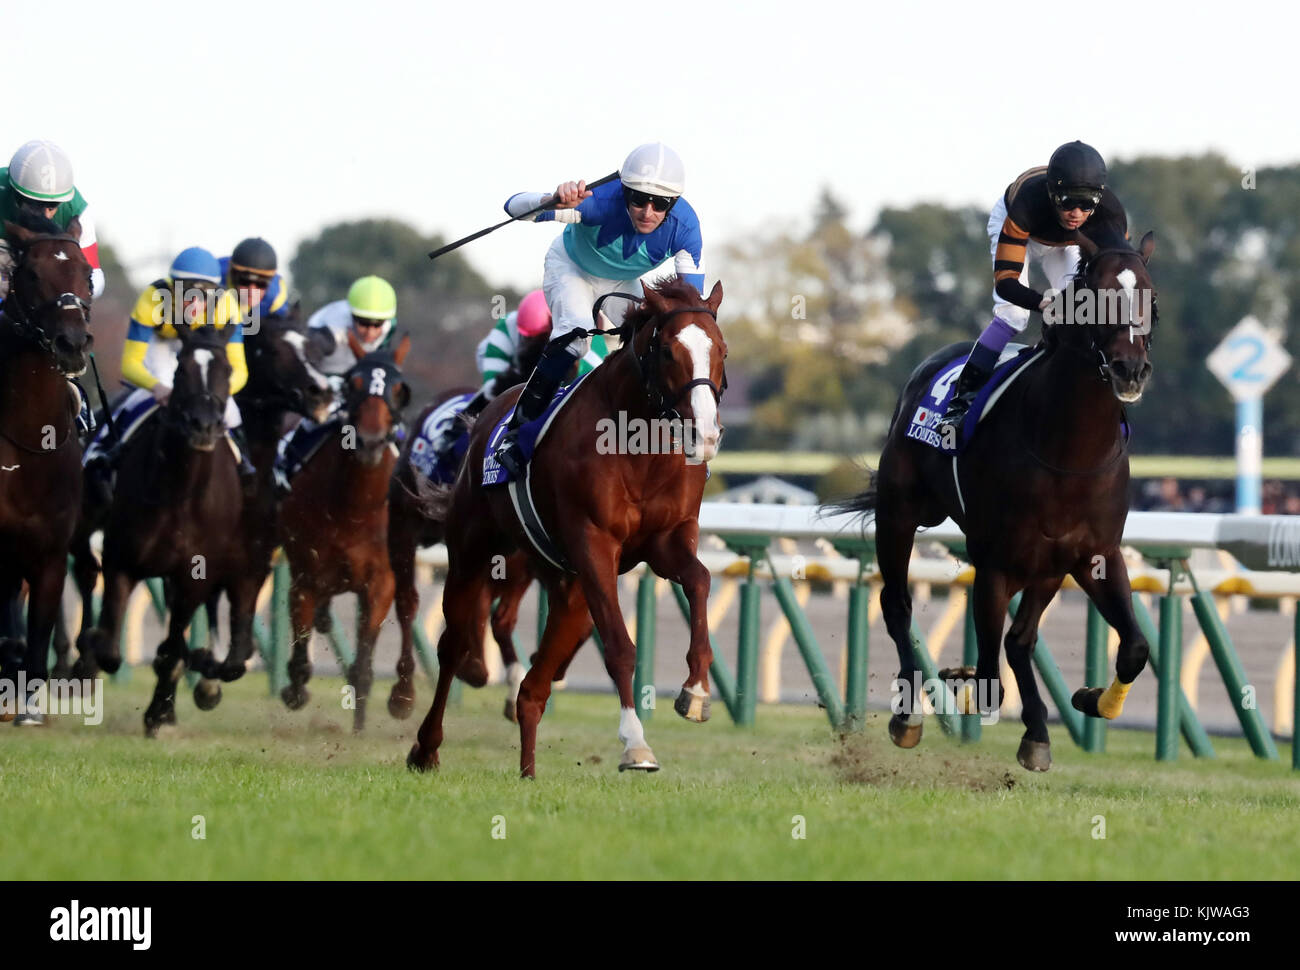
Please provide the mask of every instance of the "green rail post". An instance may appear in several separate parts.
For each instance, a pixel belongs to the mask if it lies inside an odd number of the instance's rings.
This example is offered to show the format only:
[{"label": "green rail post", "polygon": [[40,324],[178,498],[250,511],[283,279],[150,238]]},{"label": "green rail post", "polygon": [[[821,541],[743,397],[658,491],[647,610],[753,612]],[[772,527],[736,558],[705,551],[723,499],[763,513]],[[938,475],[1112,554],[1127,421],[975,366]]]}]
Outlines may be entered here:
[{"label": "green rail post", "polygon": [[[913,615],[910,632],[910,642],[913,654],[922,673],[924,680],[922,686],[924,690],[924,681],[939,682],[937,668],[928,650],[927,643]],[[936,714],[943,732],[947,735],[959,734],[960,729],[957,716],[943,711],[942,707]],[[940,704],[947,704],[946,696],[940,695]],[[921,703],[920,697],[916,697],[914,702]]]},{"label": "green rail post", "polygon": [[849,589],[849,596],[845,652],[845,717],[843,729],[849,731],[861,730],[865,726],[869,681],[869,612],[871,588],[863,583],[866,572],[875,559],[875,540],[838,538],[832,542],[835,550],[845,558],[855,560],[858,566],[856,579]]},{"label": "green rail post", "polygon": [[[1179,716],[1182,735],[1196,757],[1215,758],[1215,752],[1208,736],[1204,730],[1180,685],[1179,690]],[[1159,650],[1159,637],[1153,618],[1137,592],[1131,594],[1136,620],[1149,645],[1149,664],[1157,678],[1161,667],[1161,658]]]},{"label": "green rail post", "polygon": [[252,633],[255,645],[265,664],[269,667],[271,652],[270,635],[266,624],[262,617],[255,615],[253,621],[253,629]]},{"label": "green rail post", "polygon": [[755,580],[755,566],[765,554],[770,540],[766,537],[724,537],[723,540],[732,551],[748,559],[747,573],[740,592],[739,639],[738,649],[736,697],[738,715],[735,719],[736,726],[747,727],[754,725],[757,699],[758,642],[761,606],[761,588]]},{"label": "green rail post", "polygon": [[[1062,722],[1066,727],[1074,743],[1080,747],[1084,746],[1084,716],[1073,707],[1071,694],[1045,640],[1039,633],[1031,656],[1034,666],[1052,698]],[[1009,611],[1013,619],[1017,613],[1023,595],[1018,592],[1009,602]]]},{"label": "green rail post", "polygon": [[[212,647],[206,606],[201,606],[194,613],[189,626],[188,650],[192,652]],[[185,676],[188,685],[192,689],[201,679],[197,672],[187,665]]]},{"label": "green rail post", "polygon": [[1176,729],[1179,717],[1178,694],[1181,688],[1180,681],[1182,641],[1182,625],[1181,602],[1174,589],[1177,573],[1175,563],[1167,563],[1170,572],[1169,591],[1160,599],[1159,610],[1160,619],[1159,632],[1161,663],[1158,679],[1156,759],[1160,761],[1175,761],[1178,755],[1178,734]]},{"label": "green rail post", "polygon": [[330,629],[326,637],[342,668],[344,676],[348,676],[349,668],[355,663],[355,651],[349,636],[339,622],[335,612],[331,607],[330,614]]},{"label": "green rail post", "polygon": [[[718,651],[711,632],[709,632],[709,644],[714,657],[709,672],[713,685],[725,706],[734,723],[738,715],[735,693],[736,689],[735,680],[725,660]],[[690,605],[685,593],[679,584],[673,582],[671,585],[680,610],[689,625],[690,619]]]},{"label": "green rail post", "polygon": [[[973,667],[978,664],[978,640],[974,616],[974,601],[973,588],[969,588],[967,592],[964,620],[963,647],[962,660],[963,665]],[[978,713],[961,715],[962,737],[964,741],[975,742],[980,740],[982,735],[981,719]]]},{"label": "green rail post", "polygon": [[539,584],[538,593],[538,609],[536,635],[536,649],[539,653],[549,614],[549,601],[546,589]]},{"label": "green rail post", "polygon": [[655,594],[656,577],[647,565],[638,583],[636,619],[636,641],[637,655],[634,678],[634,696],[641,721],[650,721],[656,700],[654,673],[657,602]]},{"label": "green rail post", "polygon": [[1247,706],[1245,700],[1248,687],[1244,671],[1237,653],[1215,607],[1212,594],[1198,589],[1192,597],[1193,611],[1206,638],[1244,733],[1256,756],[1270,760],[1279,760],[1279,755],[1270,733],[1261,716],[1257,705]]},{"label": "green rail post", "polygon": [[282,556],[273,568],[273,584],[270,647],[271,655],[268,665],[270,695],[275,698],[287,684],[287,660],[291,648],[292,632],[289,614],[289,590],[291,579],[287,562]]},{"label": "green rail post", "polygon": [[833,727],[840,730],[844,722],[844,711],[838,697],[834,681],[810,624],[799,605],[790,580],[777,572],[769,554],[765,553],[768,565],[773,577],[773,589],[789,624],[791,631],[821,702]]},{"label": "green rail post", "polygon": [[[1085,686],[1106,688],[1108,629],[1104,619],[1089,598],[1086,631],[1085,668]],[[1084,750],[1090,753],[1101,753],[1105,751],[1106,723],[1104,718],[1084,717]]]}]

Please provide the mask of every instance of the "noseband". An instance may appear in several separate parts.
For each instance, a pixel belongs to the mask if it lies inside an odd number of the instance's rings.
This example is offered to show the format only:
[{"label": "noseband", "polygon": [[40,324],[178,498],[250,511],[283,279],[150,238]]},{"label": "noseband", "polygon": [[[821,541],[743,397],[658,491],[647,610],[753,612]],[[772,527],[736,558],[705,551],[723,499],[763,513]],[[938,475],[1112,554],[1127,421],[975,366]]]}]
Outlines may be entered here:
[{"label": "noseband", "polygon": [[[682,416],[676,410],[677,404],[696,386],[708,387],[718,404],[728,385],[724,362],[721,386],[717,385],[707,378],[697,378],[688,382],[669,397],[669,390],[664,384],[660,369],[661,334],[665,323],[677,314],[692,313],[705,313],[716,321],[716,312],[707,306],[676,308],[655,316],[645,354],[639,356],[631,345],[628,350],[645,390],[648,404],[656,416],[680,420]],[[588,336],[600,333],[616,333],[623,339],[632,339],[636,335],[626,323],[611,331],[600,331],[598,324],[602,305],[607,298],[616,297],[640,303],[643,299],[630,293],[612,292],[598,298],[593,307],[593,320],[597,325],[596,329],[572,332]]]}]

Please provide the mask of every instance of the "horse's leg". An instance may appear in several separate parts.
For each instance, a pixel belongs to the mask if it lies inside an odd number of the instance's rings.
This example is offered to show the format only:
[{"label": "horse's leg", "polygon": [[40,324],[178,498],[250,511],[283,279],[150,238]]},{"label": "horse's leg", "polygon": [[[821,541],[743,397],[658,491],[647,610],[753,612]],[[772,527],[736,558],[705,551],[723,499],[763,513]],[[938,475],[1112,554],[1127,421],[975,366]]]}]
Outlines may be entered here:
[{"label": "horse's leg", "polygon": [[349,672],[349,681],[355,689],[354,731],[359,732],[364,729],[366,706],[373,679],[373,650],[382,624],[392,604],[394,596],[394,576],[390,569],[385,568],[380,570],[358,597],[358,624],[357,647],[355,660]]},{"label": "horse's leg", "polygon": [[1056,577],[1026,586],[1018,612],[1006,635],[1005,646],[1008,663],[1015,677],[1022,701],[1022,721],[1026,728],[1016,758],[1021,766],[1032,771],[1047,771],[1051,766],[1050,743],[1047,727],[1047,708],[1041,697],[1031,661],[1042,613],[1060,588],[1063,577]]},{"label": "horse's leg", "polygon": [[246,672],[248,663],[255,651],[253,628],[257,597],[261,584],[261,577],[255,572],[249,572],[242,576],[227,588],[227,597],[229,605],[230,645],[225,660],[216,668],[215,673],[220,680],[227,682],[239,679]]},{"label": "horse's leg", "polygon": [[1103,563],[1082,562],[1072,571],[1072,575],[1097,607],[1106,622],[1119,633],[1120,639],[1116,661],[1116,678],[1108,688],[1081,688],[1072,696],[1072,706],[1089,716],[1113,719],[1119,716],[1129,689],[1146,664],[1149,653],[1149,644],[1137,623],[1132,604],[1131,588],[1126,566],[1120,550],[1116,549],[1105,555]]},{"label": "horse's leg", "polygon": [[686,720],[703,723],[710,717],[710,696],[708,673],[713,657],[708,632],[707,603],[711,582],[709,571],[698,559],[695,551],[698,546],[698,523],[693,520],[653,543],[648,550],[647,563],[656,574],[681,585],[688,601],[690,616],[690,641],[687,653],[688,676],[674,704],[675,711]]},{"label": "horse's leg", "polygon": [[51,637],[62,596],[66,570],[66,560],[64,556],[55,556],[43,563],[29,584],[26,649],[24,667],[29,684],[35,680],[46,681],[49,675],[48,658]]},{"label": "horse's leg", "polygon": [[[536,661],[528,671],[520,687],[517,703],[517,713],[521,739],[520,769],[522,777],[535,778],[535,755],[537,727],[550,695],[555,674],[562,666],[566,666],[585,638],[579,637],[579,633],[589,627],[587,604],[582,584],[572,577],[564,577],[551,584],[548,590],[548,614]],[[643,738],[635,767],[658,767]],[[625,703],[625,715],[632,712]],[[633,733],[639,733],[639,720]]]},{"label": "horse's leg", "polygon": [[175,697],[178,680],[186,668],[188,657],[188,646],[185,636],[185,630],[201,600],[178,602],[182,597],[174,597],[171,607],[167,636],[159,646],[153,664],[157,680],[153,696],[143,718],[146,737],[155,738],[161,725],[176,723],[175,708]]},{"label": "horse's leg", "polygon": [[880,599],[885,626],[895,645],[899,660],[899,671],[893,688],[897,695],[892,700],[893,713],[888,726],[889,736],[896,746],[909,749],[920,743],[923,730],[923,708],[919,688],[919,675],[911,643],[912,601],[908,585],[909,566],[918,520],[903,501],[895,501],[887,490],[883,489],[876,516],[877,559],[882,578]]},{"label": "horse's leg", "polygon": [[114,565],[106,564],[104,568],[104,582],[100,613],[95,625],[80,635],[77,642],[80,658],[77,666],[85,671],[77,676],[95,676],[99,669],[111,674],[119,669],[121,662],[119,639],[120,629],[125,607],[134,582],[126,572]]},{"label": "horse's leg", "polygon": [[289,683],[281,690],[282,700],[290,710],[297,710],[306,705],[311,696],[306,686],[313,670],[308,651],[317,603],[316,593],[307,576],[293,576],[290,588],[290,615],[293,628],[293,643],[292,654],[288,664]]},{"label": "horse's leg", "polygon": [[[81,600],[82,608],[80,628],[78,632],[78,643],[96,624],[93,593],[100,574],[100,564],[90,547],[89,536],[79,531],[74,535],[70,552],[73,558],[73,577]],[[94,676],[93,658],[79,653],[79,659],[73,664],[72,677]]]},{"label": "horse's leg", "polygon": [[523,557],[511,557],[507,562],[507,576],[493,586],[498,597],[497,603],[491,614],[491,625],[494,638],[500,648],[505,667],[507,690],[503,713],[506,719],[512,722],[517,721],[517,696],[527,670],[520,663],[513,639],[522,600],[533,579],[531,570]]},{"label": "horse's leg", "polygon": [[416,741],[408,755],[407,766],[419,770],[425,770],[439,766],[438,750],[443,740],[443,720],[451,683],[464,659],[476,650],[481,650],[490,603],[486,558],[480,551],[485,544],[480,536],[478,548],[471,542],[449,544],[450,562],[443,597],[445,626],[437,647],[439,668],[434,700],[419,729]]},{"label": "horse's leg", "polygon": [[[401,647],[396,669],[398,679],[390,691],[388,709],[391,716],[403,720],[411,715],[415,700],[413,677],[415,667],[413,626],[419,610],[419,596],[416,584],[416,543],[413,529],[389,529],[389,558],[394,578],[396,611],[401,637]],[[390,510],[391,522],[396,522],[396,508]]]},{"label": "horse's leg", "polygon": [[[625,746],[619,769],[657,770],[659,766],[645,738],[642,725],[636,713],[633,680],[636,661],[636,647],[628,633],[622,615],[617,596],[617,569],[620,551],[617,541],[607,533],[592,525],[581,533],[565,541],[565,548],[584,549],[585,554],[575,563],[592,619],[604,642],[606,667],[617,689],[621,710],[618,736]],[[526,677],[520,693],[520,723],[523,724],[523,699],[536,665]],[[575,628],[569,635],[574,639],[579,631]]]}]

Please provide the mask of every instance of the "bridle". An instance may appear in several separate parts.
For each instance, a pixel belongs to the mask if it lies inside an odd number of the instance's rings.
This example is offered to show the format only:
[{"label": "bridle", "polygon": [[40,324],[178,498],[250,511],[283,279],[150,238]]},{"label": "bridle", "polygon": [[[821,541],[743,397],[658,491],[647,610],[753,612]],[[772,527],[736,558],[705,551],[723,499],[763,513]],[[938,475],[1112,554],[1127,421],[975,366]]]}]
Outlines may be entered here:
[{"label": "bridle", "polygon": [[[311,418],[307,404],[307,393],[300,385],[287,388],[273,381],[270,391],[266,393],[253,393],[250,389],[245,395],[248,401],[248,406],[258,409],[270,410],[279,408]],[[246,340],[247,351],[253,356],[259,358],[264,357],[270,353],[270,349],[262,342],[260,334],[257,338]],[[299,360],[305,367],[309,367],[306,362]],[[268,332],[264,328],[263,335]]]},{"label": "bridle", "polygon": [[[390,417],[390,427],[381,441],[383,445],[394,443],[397,439],[403,422],[401,412],[403,405],[399,405],[394,398],[394,381],[401,382],[401,370],[392,363],[367,357],[358,361],[344,376],[344,401],[337,414],[346,422],[351,421],[354,408],[367,398],[379,398],[388,409]],[[367,391],[359,392],[353,389],[352,378],[358,375],[369,382]],[[374,386],[377,380],[374,374],[375,370],[383,370],[383,389],[377,391]]]},{"label": "bridle", "polygon": [[16,335],[39,348],[52,357],[57,357],[49,334],[36,322],[51,313],[78,312],[84,325],[89,326],[90,303],[71,292],[65,292],[49,300],[39,303],[25,301],[18,291],[21,277],[18,271],[24,264],[32,245],[43,242],[56,242],[69,243],[80,248],[79,241],[69,234],[43,234],[27,238],[18,249],[15,264],[15,285],[4,302],[3,315],[9,320]]},{"label": "bridle", "polygon": [[[716,321],[716,312],[708,306],[674,308],[655,315],[645,353],[637,354],[634,347],[629,343],[627,350],[645,390],[648,405],[656,417],[681,420],[682,416],[676,409],[677,404],[697,386],[707,387],[719,404],[728,384],[724,362],[720,387],[708,378],[696,378],[686,383],[669,397],[670,390],[665,386],[660,369],[660,351],[663,347],[661,336],[665,323],[676,315],[688,313],[705,313]],[[623,340],[634,340],[636,334],[630,324],[625,323],[609,331],[599,330],[598,323],[602,305],[607,298],[616,297],[642,303],[644,298],[628,293],[612,292],[598,298],[593,307],[593,320],[597,325],[596,329],[584,330],[577,328],[570,332],[575,336],[591,336],[598,333],[616,334]]]},{"label": "bridle", "polygon": [[[1045,342],[1051,349],[1060,348],[1084,359],[1087,363],[1097,365],[1099,380],[1110,385],[1112,378],[1109,359],[1097,341],[1097,324],[1085,327],[1088,338],[1088,348],[1079,347],[1068,341],[1057,338]],[[1097,251],[1088,257],[1074,278],[1076,282],[1086,282],[1087,271],[1100,257],[1113,254],[1124,256],[1136,255],[1136,251],[1115,247]],[[1150,326],[1145,334],[1145,350],[1149,353],[1154,341],[1154,334],[1158,319],[1158,303],[1154,289],[1152,289]],[[1094,293],[1099,292],[1095,286],[1088,286]],[[1069,324],[1057,324],[1053,326],[1064,326]],[[1133,329],[1130,324],[1130,337]]]}]

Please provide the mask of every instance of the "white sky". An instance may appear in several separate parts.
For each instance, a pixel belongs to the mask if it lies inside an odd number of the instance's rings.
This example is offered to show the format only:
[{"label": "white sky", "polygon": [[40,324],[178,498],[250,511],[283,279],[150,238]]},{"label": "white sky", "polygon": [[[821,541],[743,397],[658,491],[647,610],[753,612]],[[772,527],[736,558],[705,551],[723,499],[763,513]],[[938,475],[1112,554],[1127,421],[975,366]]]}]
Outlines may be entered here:
[{"label": "white sky", "polygon": [[[379,0],[287,4],[222,0],[209,4],[78,1],[57,5],[11,2],[0,16],[8,94],[0,114],[0,157],[32,137],[49,137],[67,148],[102,232],[130,264],[137,282],[161,272],[174,251],[198,243],[222,256],[244,235],[264,234],[287,262],[298,242],[332,221],[390,215],[454,239],[504,218],[501,205],[514,190],[546,190],[562,179],[605,176],[636,143],[661,139],[676,148],[687,164],[687,196],[701,216],[706,248],[757,225],[804,218],[824,183],[850,206],[855,225],[865,229],[880,207],[926,200],[989,205],[1011,179],[1065,141],[1082,137],[1110,158],[1218,150],[1243,167],[1300,160],[1295,108],[1295,5],[1102,2],[965,4],[733,3],[395,3]],[[490,281],[535,286],[554,226],[509,226],[462,250]],[[357,276],[369,271],[359,252]]]}]

